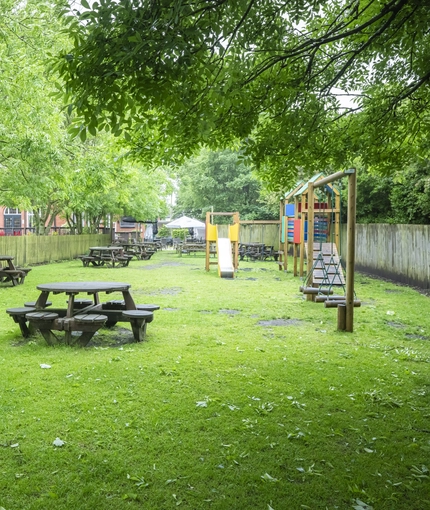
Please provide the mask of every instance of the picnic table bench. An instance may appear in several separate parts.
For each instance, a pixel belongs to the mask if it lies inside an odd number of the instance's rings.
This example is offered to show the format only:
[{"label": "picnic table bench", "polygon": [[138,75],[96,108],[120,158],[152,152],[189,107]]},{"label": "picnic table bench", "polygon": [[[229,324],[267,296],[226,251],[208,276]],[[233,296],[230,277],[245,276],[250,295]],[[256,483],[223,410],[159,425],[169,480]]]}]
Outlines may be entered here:
[{"label": "picnic table bench", "polygon": [[[36,287],[42,292],[33,306],[7,309],[7,312],[19,326],[24,337],[28,337],[35,330],[40,332],[50,346],[60,341],[55,332],[60,331],[64,332],[64,343],[86,346],[98,330],[103,327],[112,327],[118,322],[130,322],[135,342],[145,341],[147,324],[153,321],[153,311],[158,309],[158,305],[136,305],[129,291],[130,284],[119,282],[64,282],[62,283],[43,284]],[[50,308],[48,298],[50,293],[56,294],[64,293],[68,296],[67,308]],[[108,293],[121,292],[123,299],[111,306],[109,302],[101,304],[99,294],[103,292]],[[85,293],[93,297],[91,299],[74,299],[80,293]],[[73,332],[80,332],[79,336],[72,335]]]},{"label": "picnic table bench", "polygon": [[124,250],[124,253],[132,258],[135,257],[139,260],[149,260],[152,256],[157,250],[153,248],[148,247],[148,245],[144,243],[122,243],[121,245]]},{"label": "picnic table bench", "polygon": [[125,252],[122,246],[114,245],[116,246],[94,247],[89,247],[89,254],[83,255],[76,257],[82,261],[84,267],[95,266],[105,266],[113,268],[116,267],[127,267],[133,256]]},{"label": "picnic table bench", "polygon": [[0,262],[4,262],[7,264],[0,266],[0,283],[4,283],[11,282],[13,286],[23,284],[27,275],[31,270],[31,268],[24,268],[15,266],[13,261],[14,257],[6,255],[0,255]]}]

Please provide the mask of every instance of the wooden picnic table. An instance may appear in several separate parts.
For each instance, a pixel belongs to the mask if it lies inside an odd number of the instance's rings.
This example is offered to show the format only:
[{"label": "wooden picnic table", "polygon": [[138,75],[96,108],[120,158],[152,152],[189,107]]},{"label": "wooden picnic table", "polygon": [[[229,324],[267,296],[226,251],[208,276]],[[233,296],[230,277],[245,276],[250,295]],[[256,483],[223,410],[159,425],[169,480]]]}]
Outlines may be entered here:
[{"label": "wooden picnic table", "polygon": [[14,286],[24,283],[25,278],[31,269],[29,268],[23,268],[15,266],[13,261],[14,257],[6,255],[0,255],[0,282],[2,283],[11,282],[13,287]]},{"label": "wooden picnic table", "polygon": [[[33,308],[28,308],[29,312],[23,314],[22,309],[14,309],[7,310],[17,323],[28,321],[30,326],[41,333],[50,346],[59,340],[53,331],[65,331],[64,340],[66,344],[76,343],[82,346],[86,346],[96,332],[103,326],[111,327],[118,322],[127,322],[131,324],[135,341],[139,342],[145,339],[146,325],[153,320],[153,310],[158,309],[155,305],[141,305],[138,310],[130,291],[131,284],[120,282],[107,282],[90,281],[86,282],[62,282],[42,284],[36,287],[41,292]],[[51,293],[55,295],[63,293],[67,296],[67,308],[47,308],[48,298]],[[100,293],[122,293],[122,301],[114,301],[115,305],[109,306],[110,302],[100,303]],[[92,299],[80,300],[75,299],[78,294],[86,294]],[[71,332],[81,332],[80,336],[76,337]],[[25,330],[20,323],[21,330],[24,334]],[[116,305],[121,302],[120,308]]]},{"label": "wooden picnic table", "polygon": [[89,247],[89,255],[83,255],[79,257],[85,267],[91,266],[105,266],[113,268],[116,267],[127,267],[132,257],[124,252],[123,246],[116,245],[113,246]]},{"label": "wooden picnic table", "polygon": [[[182,257],[182,254],[186,254],[190,255],[191,253],[195,254],[201,252],[201,253],[206,252],[206,242],[185,242],[177,244],[176,249],[177,253]],[[216,243],[210,243],[210,253],[215,255],[216,251]]]},{"label": "wooden picnic table", "polygon": [[150,248],[147,244],[143,243],[122,243],[121,246],[123,247],[124,251],[127,255],[134,256],[140,260],[149,260],[156,251],[156,249]]}]

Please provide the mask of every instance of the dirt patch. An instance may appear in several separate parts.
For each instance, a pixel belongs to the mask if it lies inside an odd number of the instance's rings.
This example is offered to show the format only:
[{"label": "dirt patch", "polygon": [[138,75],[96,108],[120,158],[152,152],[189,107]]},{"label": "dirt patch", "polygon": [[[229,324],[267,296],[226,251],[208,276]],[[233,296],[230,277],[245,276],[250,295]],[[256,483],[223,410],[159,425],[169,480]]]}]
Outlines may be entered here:
[{"label": "dirt patch", "polygon": [[389,321],[387,321],[386,324],[391,327],[394,328],[401,329],[407,327],[403,324]]},{"label": "dirt patch", "polygon": [[242,313],[238,310],[228,309],[222,309],[218,311],[220,312],[219,313],[227,314],[230,315],[234,315]]},{"label": "dirt patch", "polygon": [[163,308],[163,310],[168,311],[176,311],[179,309],[177,308]]},{"label": "dirt patch", "polygon": [[422,335],[414,334],[406,334],[405,337],[409,339],[429,340],[430,340],[430,337]]},{"label": "dirt patch", "polygon": [[109,331],[97,332],[91,340],[87,346],[88,347],[114,347],[131,343],[135,343],[134,337],[132,331],[125,328],[119,327],[114,327]]},{"label": "dirt patch", "polygon": [[168,266],[173,267],[187,265],[179,262],[164,262],[166,263],[152,264],[144,266],[135,267],[135,269],[144,270],[150,270],[157,269]]},{"label": "dirt patch", "polygon": [[[401,287],[405,287],[410,288],[416,291],[425,296],[430,297],[430,290],[420,287],[400,282],[397,280],[386,277],[368,272],[360,269],[356,272],[376,280],[384,281],[385,282],[392,283]],[[359,282],[363,284],[368,282]]]},{"label": "dirt patch", "polygon": [[259,321],[258,324],[259,325],[266,327],[279,326],[295,326],[301,324],[302,321],[298,319],[273,319],[275,320]]}]

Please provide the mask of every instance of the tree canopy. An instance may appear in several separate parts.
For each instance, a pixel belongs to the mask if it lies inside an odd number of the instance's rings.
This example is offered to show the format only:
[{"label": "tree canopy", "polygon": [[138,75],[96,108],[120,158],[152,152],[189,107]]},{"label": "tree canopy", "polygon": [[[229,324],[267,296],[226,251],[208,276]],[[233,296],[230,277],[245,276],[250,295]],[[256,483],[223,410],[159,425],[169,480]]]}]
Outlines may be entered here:
[{"label": "tree canopy", "polygon": [[84,223],[92,230],[98,230],[101,219],[109,215],[139,215],[153,219],[165,212],[164,196],[168,191],[167,172],[161,169],[154,170],[150,176],[142,163],[129,161],[124,158],[127,149],[121,146],[111,133],[102,132],[83,141],[78,138],[72,139],[68,131],[73,116],[65,111],[64,104],[55,97],[55,83],[47,72],[48,52],[57,52],[67,38],[67,34],[60,34],[60,25],[49,0],[28,0],[22,3],[11,0],[0,0],[0,52],[1,70],[0,91],[1,105],[0,128],[0,204],[32,212],[37,234],[48,233],[56,215],[61,214],[65,215],[70,225],[79,233]]},{"label": "tree canopy", "polygon": [[[429,156],[429,115],[430,41],[428,0],[297,0],[292,2],[259,0],[123,0],[119,2],[109,0],[72,2],[59,0],[67,32],[73,41],[53,62],[53,68],[64,80],[69,110],[78,114],[76,129],[83,139],[101,129],[111,129],[116,136],[124,133],[136,154],[143,160],[154,163],[174,161],[189,155],[202,143],[214,148],[240,144],[273,188],[284,188],[294,182],[299,166],[311,173],[319,170],[344,167],[360,156],[364,165],[388,176],[416,158]],[[347,105],[341,100],[344,94],[354,95],[355,103]]]},{"label": "tree canopy", "polygon": [[240,154],[227,150],[215,152],[203,149],[197,156],[186,161],[178,170],[178,191],[176,204],[174,210],[175,214],[184,214],[204,220],[207,211],[227,212],[238,211],[242,220],[268,219],[279,219],[279,204],[278,200],[271,208],[267,203],[269,198],[261,196],[262,191],[260,182],[252,173],[250,168],[240,161]]}]

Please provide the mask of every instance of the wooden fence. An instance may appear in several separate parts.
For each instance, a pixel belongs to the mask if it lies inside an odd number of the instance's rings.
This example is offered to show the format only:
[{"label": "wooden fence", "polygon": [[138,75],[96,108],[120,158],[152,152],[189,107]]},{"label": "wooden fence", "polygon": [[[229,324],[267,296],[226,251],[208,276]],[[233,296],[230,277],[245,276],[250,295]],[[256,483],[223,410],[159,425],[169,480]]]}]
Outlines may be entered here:
[{"label": "wooden fence", "polygon": [[253,243],[253,242],[266,244],[264,245],[268,246],[274,246],[275,251],[279,250],[279,224],[241,224],[239,231],[239,241],[242,243]]},{"label": "wooden fence", "polygon": [[14,257],[14,262],[18,265],[27,265],[72,259],[79,255],[87,252],[90,246],[105,246],[111,243],[111,234],[90,234],[86,235],[63,235],[37,236],[33,235],[21,236],[0,236],[0,254],[9,255]]},{"label": "wooden fence", "polygon": [[[356,270],[387,278],[412,286],[419,287],[426,290],[430,289],[430,225],[422,225],[358,224],[356,228]],[[342,233],[341,256],[345,261],[346,253],[346,226],[342,225]]]},{"label": "wooden fence", "polygon": [[[357,270],[384,277],[409,285],[430,290],[430,225],[358,224],[356,232],[356,266]],[[27,265],[72,259],[88,251],[89,246],[106,245],[112,241],[109,234],[96,234],[95,235],[55,236],[0,236],[0,254],[12,255],[18,265]],[[273,246],[279,250],[279,226],[275,224],[245,224],[240,227],[240,243],[258,242]],[[342,258],[346,261],[346,225],[341,226],[341,245],[340,250]]]}]

